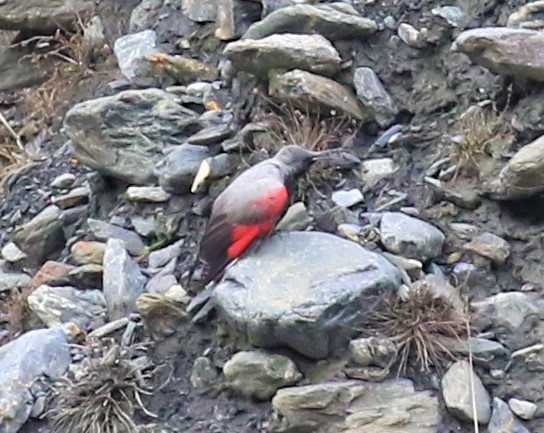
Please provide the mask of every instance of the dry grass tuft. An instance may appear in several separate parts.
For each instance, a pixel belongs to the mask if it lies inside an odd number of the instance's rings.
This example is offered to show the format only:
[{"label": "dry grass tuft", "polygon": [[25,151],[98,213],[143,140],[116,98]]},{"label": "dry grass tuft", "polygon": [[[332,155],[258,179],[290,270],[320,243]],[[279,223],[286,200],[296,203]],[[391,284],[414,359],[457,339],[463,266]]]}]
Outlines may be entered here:
[{"label": "dry grass tuft", "polygon": [[397,345],[398,369],[399,374],[406,371],[408,366],[416,365],[422,371],[429,372],[431,367],[440,368],[458,357],[455,347],[461,348],[460,342],[464,341],[467,337],[467,318],[444,299],[436,296],[433,292],[424,286],[417,288],[412,288],[404,300],[396,296],[386,297],[376,312],[365,325],[366,330],[370,330],[378,334],[389,338]]},{"label": "dry grass tuft", "polygon": [[28,297],[32,291],[29,287],[25,287],[13,289],[9,295],[4,299],[0,299],[0,324],[5,324],[7,334],[2,338],[0,338],[0,345],[4,344],[16,338],[25,331],[27,322],[30,320],[31,311],[28,305]]},{"label": "dry grass tuft", "polygon": [[494,103],[489,103],[487,106],[479,105],[472,106],[463,113],[458,119],[456,124],[457,136],[450,148],[450,155],[457,163],[457,169],[454,178],[456,178],[461,170],[479,174],[480,170],[480,165],[479,160],[490,156],[494,142],[504,136],[506,132],[506,123],[504,119],[504,115],[505,111],[499,111]]},{"label": "dry grass tuft", "polygon": [[147,416],[157,417],[145,408],[141,398],[141,394],[151,394],[146,382],[150,377],[150,363],[145,356],[141,345],[124,347],[112,342],[112,345],[95,347],[83,362],[81,368],[74,377],[65,376],[55,387],[56,395],[53,408],[48,414],[53,424],[53,433],[130,433],[139,431],[134,419],[135,410],[140,408]]}]

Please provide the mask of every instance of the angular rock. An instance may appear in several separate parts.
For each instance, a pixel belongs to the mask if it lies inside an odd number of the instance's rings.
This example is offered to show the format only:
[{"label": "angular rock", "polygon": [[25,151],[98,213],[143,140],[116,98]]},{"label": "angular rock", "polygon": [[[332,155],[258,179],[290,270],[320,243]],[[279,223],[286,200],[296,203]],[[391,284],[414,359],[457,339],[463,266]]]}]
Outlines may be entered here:
[{"label": "angular rock", "polygon": [[516,152],[514,156],[510,158],[507,164],[501,171],[499,177],[493,186],[494,190],[491,191],[492,196],[499,199],[513,199],[526,197],[544,191],[544,136],[541,136],[532,142],[524,146]]},{"label": "angular rock", "polygon": [[145,218],[136,215],[131,218],[131,223],[137,233],[142,236],[147,237],[151,236],[152,234],[156,233],[157,229],[154,217],[152,216]]},{"label": "angular rock", "polygon": [[122,240],[128,252],[133,255],[139,255],[144,251],[145,245],[138,234],[134,233],[134,232],[112,224],[102,221],[90,218],[87,221],[89,230],[95,238],[101,241],[106,241],[113,238]]},{"label": "angular rock", "polygon": [[65,372],[71,361],[70,351],[65,333],[59,329],[39,329],[27,332],[12,342],[0,347],[0,424],[3,433],[16,433],[25,422],[30,414],[32,407],[33,398],[29,390],[30,386],[38,379],[44,375],[52,379],[57,379]]},{"label": "angular rock", "polygon": [[309,5],[301,4],[284,7],[269,14],[262,20],[252,25],[244,35],[242,39],[259,39],[276,33],[307,33],[320,34],[326,38],[333,41],[341,39],[364,38],[377,31],[377,24],[372,20],[362,17],[356,13],[346,13],[345,4],[334,3],[332,4]]},{"label": "angular rock", "polygon": [[376,73],[371,68],[361,67],[355,70],[353,79],[353,83],[358,97],[364,106],[368,107],[374,112],[374,116],[378,124],[383,127],[390,125],[394,121],[395,117],[398,113],[398,110],[389,94],[388,94]]},{"label": "angular rock", "polygon": [[[31,57],[31,52],[30,48],[14,47],[8,48],[0,48],[0,91],[15,90],[40,84],[47,80],[53,70],[55,63],[50,59],[40,59],[35,63]],[[0,21],[2,16],[0,14]]]},{"label": "angular rock", "polygon": [[544,33],[533,30],[495,27],[468,30],[460,34],[455,41],[452,49],[467,54],[472,61],[487,68],[495,73],[522,79],[529,79],[542,82],[544,78]]},{"label": "angular rock", "polygon": [[536,414],[538,407],[536,404],[525,400],[515,399],[517,398],[512,398],[508,400],[508,404],[513,413],[519,417],[525,420],[529,420],[533,419]]},{"label": "angular rock", "polygon": [[35,289],[43,285],[57,285],[66,283],[70,272],[74,269],[74,266],[59,262],[49,260],[43,264],[43,265],[34,275],[30,283],[30,288]]},{"label": "angular rock", "polygon": [[185,128],[198,122],[198,114],[180,105],[179,97],[158,89],[145,89],[143,90],[128,90],[115,95],[82,102],[68,111],[64,121],[67,133],[73,141],[73,152],[75,157],[101,173],[137,185],[145,184],[152,177],[155,164],[164,157],[160,151],[169,146],[180,144],[186,136],[191,135],[193,131],[184,133]]},{"label": "angular rock", "polygon": [[122,73],[128,80],[132,80],[148,76],[150,67],[149,63],[147,60],[148,57],[158,52],[156,44],[156,33],[152,30],[144,30],[144,31],[123,36],[115,41],[114,46],[114,51],[120,69]]},{"label": "angular rock", "polygon": [[70,173],[64,173],[54,178],[56,179],[54,179],[51,183],[51,187],[61,189],[69,188],[74,184],[76,180],[76,176],[74,174]]},{"label": "angular rock", "polygon": [[[228,138],[232,135],[232,129],[227,125],[223,124],[209,127],[204,129],[200,131],[188,138],[187,142],[191,144],[208,146],[214,144],[219,143]],[[229,156],[224,154],[220,154],[213,158],[223,157],[224,158]]]},{"label": "angular rock", "polygon": [[141,273],[137,264],[133,262],[125,249],[125,243],[119,239],[111,239],[107,241],[104,260],[103,289],[107,304],[109,320],[125,317],[136,310],[136,300],[145,290],[146,279]]},{"label": "angular rock", "polygon": [[445,236],[438,228],[426,222],[399,212],[385,212],[381,218],[380,231],[380,235],[381,241],[387,250],[405,257],[426,261],[439,256],[442,252]]},{"label": "angular rock", "polygon": [[465,28],[469,23],[470,19],[464,11],[460,8],[456,6],[443,6],[435,8],[431,10],[432,15],[438,16],[444,19],[451,26],[455,28]]},{"label": "angular rock", "polygon": [[327,357],[337,348],[347,346],[353,334],[352,330],[356,322],[374,308],[375,304],[383,293],[395,290],[401,282],[398,270],[382,256],[368,251],[354,243],[326,233],[310,232],[290,232],[276,235],[262,243],[258,250],[239,261],[227,270],[225,277],[215,289],[214,297],[220,313],[227,321],[230,327],[245,334],[251,344],[267,348],[287,346],[310,358],[319,359]]},{"label": "angular rock", "polygon": [[59,195],[57,196],[53,196],[51,200],[53,204],[57,205],[59,208],[64,209],[75,207],[88,202],[91,192],[88,187],[76,187],[66,194]]},{"label": "angular rock", "polygon": [[370,111],[362,106],[351,90],[336,82],[328,78],[313,74],[299,69],[280,74],[274,74],[270,77],[269,94],[280,99],[288,102],[299,108],[307,108],[319,110],[322,113],[330,113],[343,114],[362,121],[368,121],[372,120],[372,115]]},{"label": "angular rock", "polygon": [[334,433],[370,432],[375,433],[435,433],[441,418],[438,400],[427,391],[416,392],[412,382],[406,378],[376,383],[357,381],[332,382],[280,389],[272,400],[273,409],[283,418],[282,427],[290,431],[305,432]]},{"label": "angular rock", "polygon": [[73,259],[76,263],[81,265],[92,264],[102,264],[105,251],[105,244],[101,242],[91,241],[78,241],[72,246],[70,251]]},{"label": "angular rock", "polygon": [[166,75],[172,78],[175,84],[189,84],[196,81],[212,81],[218,78],[219,72],[217,68],[209,64],[201,62],[197,60],[177,55],[169,55],[161,52],[148,57],[150,64],[151,72],[155,75]]},{"label": "angular rock", "polygon": [[160,274],[151,278],[146,285],[146,291],[150,293],[155,293],[166,294],[172,287],[177,285],[178,282],[175,276],[171,274],[167,275],[160,275]]},{"label": "angular rock", "polygon": [[361,171],[362,179],[365,184],[363,191],[371,190],[383,179],[391,177],[397,170],[392,159],[390,158],[382,158],[378,159],[364,160],[361,165]]},{"label": "angular rock", "polygon": [[29,284],[31,280],[30,276],[24,273],[14,272],[13,273],[0,271],[0,293],[6,291],[10,291],[19,288],[23,288]]},{"label": "angular rock", "polygon": [[173,259],[178,257],[181,253],[185,240],[183,239],[159,250],[152,251],[149,255],[148,259],[148,263],[151,268],[159,268],[165,265]]},{"label": "angular rock", "polygon": [[163,190],[162,187],[144,186],[139,187],[137,186],[132,186],[127,189],[126,193],[128,200],[132,201],[151,202],[159,203],[168,201],[171,195]]},{"label": "angular rock", "polygon": [[278,231],[297,231],[295,230],[303,231],[309,227],[312,222],[312,218],[303,202],[296,202],[288,208],[285,214],[281,220],[277,223],[275,230]]},{"label": "angular rock", "polygon": [[510,255],[510,244],[502,238],[489,232],[484,232],[474,238],[463,246],[464,250],[472,251],[493,261],[500,264],[504,263]]},{"label": "angular rock", "polygon": [[329,41],[320,35],[282,34],[277,34],[260,39],[246,39],[229,43],[224,50],[224,55],[231,60],[237,70],[246,71],[261,77],[265,77],[270,69],[301,69],[319,74],[332,76],[340,71],[341,58],[337,51]]},{"label": "angular rock", "polygon": [[489,297],[482,301],[472,303],[471,306],[479,313],[474,317],[480,317],[480,320],[484,320],[492,325],[496,328],[504,327],[512,331],[518,329],[529,316],[542,316],[544,313],[544,303],[537,294],[533,293],[517,292],[510,292],[502,293]]},{"label": "angular rock", "polygon": [[28,222],[23,225],[16,228],[13,233],[12,239],[19,249],[27,254],[32,261],[36,263],[41,263],[46,259],[48,255],[58,250],[64,246],[65,242],[64,234],[62,229],[63,225],[60,209],[56,206],[50,205]]},{"label": "angular rock", "polygon": [[86,331],[93,329],[105,323],[106,305],[104,295],[99,290],[87,290],[83,291],[70,287],[54,287],[43,285],[32,292],[28,298],[28,303],[31,310],[49,327],[57,327],[69,322],[75,323],[80,328]]},{"label": "angular rock", "polygon": [[215,20],[216,16],[217,0],[182,0],[182,10],[185,15],[191,20],[200,23],[211,22]]},{"label": "angular rock", "polygon": [[44,2],[37,0],[8,0],[0,2],[0,29],[11,30],[21,30],[27,33],[40,35],[52,33],[59,28],[72,29],[76,25],[78,17],[88,12],[93,8],[90,2],[82,0],[75,0],[67,2],[66,0],[51,0]]},{"label": "angular rock", "polygon": [[517,11],[509,16],[507,23],[507,27],[518,27],[539,30],[544,28],[544,19],[542,19],[544,12],[544,1],[540,0],[537,0],[520,7]]},{"label": "angular rock", "polygon": [[258,400],[268,400],[275,394],[278,389],[295,384],[302,379],[302,375],[292,360],[285,356],[256,351],[246,351],[236,353],[230,360],[226,362],[223,368],[223,373],[233,389],[246,398],[252,398]]},{"label": "angular rock", "polygon": [[19,249],[15,243],[9,242],[2,248],[1,253],[3,259],[11,263],[20,262],[28,257],[24,252]]},{"label": "angular rock", "polygon": [[399,24],[397,32],[400,39],[407,45],[414,48],[421,48],[426,44],[420,32],[415,28],[411,25],[406,23]]},{"label": "angular rock", "polygon": [[344,207],[348,208],[354,206],[359,203],[361,203],[364,199],[362,192],[358,189],[355,188],[347,191],[342,190],[333,192],[331,199],[338,206]]},{"label": "angular rock", "polygon": [[69,272],[68,279],[69,284],[82,290],[94,289],[101,290],[103,289],[103,266],[99,264],[87,264],[85,265],[79,266]]},{"label": "angular rock", "polygon": [[[481,424],[487,424],[491,416],[491,402],[489,394],[482,383],[480,379],[472,370],[470,364],[466,361],[457,361],[447,371],[442,380],[442,393],[446,406],[452,415],[464,421],[473,421],[473,405],[476,406],[477,421]],[[471,382],[474,386],[474,400],[472,395]]]},{"label": "angular rock", "polygon": [[264,17],[275,11],[285,7],[300,4],[311,4],[318,3],[318,0],[261,0],[263,9],[262,12],[262,16]]},{"label": "angular rock", "polygon": [[180,195],[189,193],[195,176],[199,169],[201,164],[209,155],[209,150],[207,147],[188,144],[184,144],[175,148],[167,154],[162,161],[158,162],[154,170],[154,174],[158,177],[159,183],[164,190],[171,193]]},{"label": "angular rock", "polygon": [[531,433],[523,424],[512,412],[509,407],[508,404],[499,398],[495,397],[493,400],[493,405],[491,418],[488,425],[488,432],[491,433]]}]

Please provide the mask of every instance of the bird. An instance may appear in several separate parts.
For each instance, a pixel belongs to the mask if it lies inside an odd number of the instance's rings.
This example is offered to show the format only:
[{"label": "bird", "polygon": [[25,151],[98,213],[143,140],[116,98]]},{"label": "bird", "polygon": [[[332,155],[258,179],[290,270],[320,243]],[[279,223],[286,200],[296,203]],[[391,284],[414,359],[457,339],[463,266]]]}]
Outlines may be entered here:
[{"label": "bird", "polygon": [[[295,192],[297,181],[307,172],[314,162],[324,159],[329,159],[335,154],[339,153],[335,150],[313,151],[298,145],[290,144],[282,147],[276,155],[253,166],[244,171],[231,182],[214,201],[207,226],[201,240],[196,262],[203,261],[205,265],[200,284],[204,287],[220,278],[224,270],[230,263],[239,258],[258,240],[268,236],[285,213]],[[189,312],[209,298],[210,290],[196,296],[188,307]]]}]

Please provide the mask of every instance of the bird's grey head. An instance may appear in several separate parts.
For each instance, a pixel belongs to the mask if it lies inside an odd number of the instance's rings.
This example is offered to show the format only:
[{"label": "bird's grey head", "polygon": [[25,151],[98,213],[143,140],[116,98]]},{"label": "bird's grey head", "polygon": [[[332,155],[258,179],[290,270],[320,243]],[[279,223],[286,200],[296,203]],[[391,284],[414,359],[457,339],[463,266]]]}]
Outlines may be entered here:
[{"label": "bird's grey head", "polygon": [[281,150],[277,153],[273,159],[277,161],[285,175],[296,177],[300,176],[306,172],[310,167],[322,154],[322,152],[317,152],[311,151],[303,147],[296,145],[288,145],[281,148]]}]

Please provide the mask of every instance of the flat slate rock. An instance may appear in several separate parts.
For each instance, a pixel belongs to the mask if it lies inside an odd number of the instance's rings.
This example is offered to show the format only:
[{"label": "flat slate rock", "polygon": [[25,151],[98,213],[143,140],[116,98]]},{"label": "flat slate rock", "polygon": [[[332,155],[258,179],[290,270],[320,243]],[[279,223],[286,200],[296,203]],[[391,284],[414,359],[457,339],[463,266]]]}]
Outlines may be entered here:
[{"label": "flat slate rock", "polygon": [[304,355],[316,359],[326,358],[338,347],[347,347],[352,333],[359,320],[373,309],[381,294],[396,289],[400,283],[400,274],[396,267],[379,254],[367,250],[355,243],[330,234],[317,232],[290,232],[278,234],[266,240],[254,251],[228,269],[224,278],[215,289],[214,298],[220,313],[232,328],[246,335],[252,345],[269,348],[287,346]]}]

